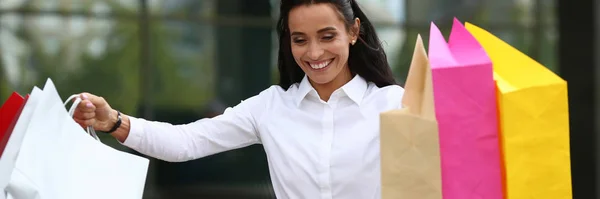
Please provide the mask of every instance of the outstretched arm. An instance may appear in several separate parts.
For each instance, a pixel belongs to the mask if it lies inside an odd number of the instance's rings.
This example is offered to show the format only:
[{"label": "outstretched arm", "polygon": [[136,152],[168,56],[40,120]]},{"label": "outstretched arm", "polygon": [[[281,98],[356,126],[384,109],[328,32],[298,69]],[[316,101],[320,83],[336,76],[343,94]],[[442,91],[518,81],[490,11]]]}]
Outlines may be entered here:
[{"label": "outstretched arm", "polygon": [[[267,95],[268,91],[263,92],[242,102],[233,108],[229,108],[221,115],[211,118],[202,119],[188,124],[176,125],[163,122],[152,121],[121,114],[121,126],[111,134],[124,145],[146,155],[167,161],[178,162],[199,158],[225,151],[260,143],[259,134],[257,130],[257,122],[265,111],[268,99]],[[113,128],[117,120],[118,112],[110,107],[102,98],[86,93],[83,101],[79,108],[80,116],[76,112],[74,119],[83,125],[93,124],[96,130],[107,131]],[[96,107],[110,108],[107,110],[100,110]],[[88,100],[92,105],[87,104]]]}]

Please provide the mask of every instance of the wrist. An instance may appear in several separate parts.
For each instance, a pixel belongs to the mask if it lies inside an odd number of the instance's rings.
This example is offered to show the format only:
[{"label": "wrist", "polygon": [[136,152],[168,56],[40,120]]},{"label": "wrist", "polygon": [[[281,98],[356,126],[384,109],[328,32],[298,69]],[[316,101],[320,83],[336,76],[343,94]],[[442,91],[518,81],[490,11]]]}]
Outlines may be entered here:
[{"label": "wrist", "polygon": [[111,130],[117,123],[119,119],[118,115],[119,115],[118,111],[113,109],[112,108],[109,112],[108,116],[109,116],[107,121],[105,122],[104,123],[104,127],[100,130],[103,132],[107,132]]},{"label": "wrist", "polygon": [[107,132],[110,129],[117,123],[118,119],[118,111],[113,109],[111,109],[109,116],[110,120],[109,118],[109,125],[106,129]]},{"label": "wrist", "polygon": [[104,131],[109,134],[110,134],[116,131],[120,128],[122,121],[121,115],[120,112],[113,109],[114,110],[111,110],[109,126],[107,131]]}]

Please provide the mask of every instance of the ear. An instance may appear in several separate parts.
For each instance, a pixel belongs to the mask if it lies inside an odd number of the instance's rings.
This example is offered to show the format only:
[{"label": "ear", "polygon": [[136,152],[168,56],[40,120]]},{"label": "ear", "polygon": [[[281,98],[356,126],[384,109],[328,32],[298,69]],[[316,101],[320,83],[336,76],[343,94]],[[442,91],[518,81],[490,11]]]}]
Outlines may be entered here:
[{"label": "ear", "polygon": [[355,18],[355,22],[354,23],[350,29],[350,34],[351,44],[354,45],[354,44],[358,39],[360,32],[360,20],[359,18]]}]

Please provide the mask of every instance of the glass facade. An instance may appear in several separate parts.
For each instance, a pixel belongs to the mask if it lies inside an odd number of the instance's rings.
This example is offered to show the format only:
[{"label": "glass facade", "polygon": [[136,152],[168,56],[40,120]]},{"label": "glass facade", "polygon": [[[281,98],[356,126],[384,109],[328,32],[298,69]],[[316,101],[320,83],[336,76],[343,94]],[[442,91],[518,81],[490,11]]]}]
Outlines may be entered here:
[{"label": "glass facade", "polygon": [[[279,12],[279,0],[86,0],[74,1],[52,0],[1,0],[0,5],[0,101],[4,101],[12,91],[28,93],[34,85],[41,86],[46,78],[52,78],[63,97],[85,91],[103,96],[115,108],[134,116],[180,124],[215,115],[277,82],[276,56],[278,48],[276,32],[273,28]],[[553,70],[558,70],[556,43],[555,1],[521,0],[488,1],[468,0],[358,0],[378,30],[393,70],[399,82],[403,82],[409,67],[416,35],[421,34],[427,41],[430,21],[434,21],[447,34],[454,16],[481,26],[493,32]],[[268,172],[266,157],[259,144],[184,163],[170,163],[152,159],[145,198],[225,198],[229,197],[273,198]],[[134,152],[118,144],[114,139],[104,136],[103,141],[121,150]]]}]

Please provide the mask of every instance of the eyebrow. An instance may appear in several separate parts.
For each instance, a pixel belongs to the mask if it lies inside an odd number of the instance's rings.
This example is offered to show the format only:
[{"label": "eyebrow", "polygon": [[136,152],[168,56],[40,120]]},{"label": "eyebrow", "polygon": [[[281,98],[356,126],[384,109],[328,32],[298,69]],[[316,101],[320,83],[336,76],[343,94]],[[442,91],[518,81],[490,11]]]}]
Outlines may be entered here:
[{"label": "eyebrow", "polygon": [[[328,31],[336,30],[336,28],[332,27],[325,27],[325,28],[318,30],[317,33],[320,33]],[[305,35],[305,33],[299,32],[293,32],[292,31],[291,36],[296,35]]]}]

